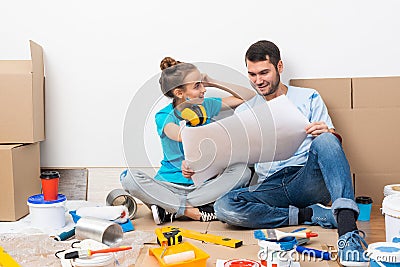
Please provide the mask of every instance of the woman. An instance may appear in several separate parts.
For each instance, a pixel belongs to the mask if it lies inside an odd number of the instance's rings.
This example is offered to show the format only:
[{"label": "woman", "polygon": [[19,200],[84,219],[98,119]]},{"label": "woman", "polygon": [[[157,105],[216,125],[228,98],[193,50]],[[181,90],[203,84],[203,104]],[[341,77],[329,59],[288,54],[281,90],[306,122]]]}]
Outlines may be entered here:
[{"label": "woman", "polygon": [[[193,64],[176,61],[169,57],[162,59],[160,66],[162,71],[160,81],[161,90],[164,95],[172,99],[171,103],[159,111],[155,117],[158,133],[160,137],[164,156],[159,170],[154,179],[142,172],[137,170],[124,171],[121,175],[121,182],[125,190],[142,201],[151,208],[156,225],[183,216],[200,221],[216,220],[212,204],[218,197],[233,189],[244,186],[250,181],[250,172],[245,164],[236,164],[228,167],[216,178],[210,179],[200,186],[195,187],[190,177],[192,173],[185,171],[182,175],[182,164],[185,164],[180,131],[180,122],[187,113],[199,116],[196,123],[203,124],[211,123],[213,117],[217,116],[221,110],[234,108],[255,95],[254,91],[240,86],[216,81],[201,73]],[[219,88],[232,94],[232,96],[222,98],[204,98],[205,91],[208,86]]]}]

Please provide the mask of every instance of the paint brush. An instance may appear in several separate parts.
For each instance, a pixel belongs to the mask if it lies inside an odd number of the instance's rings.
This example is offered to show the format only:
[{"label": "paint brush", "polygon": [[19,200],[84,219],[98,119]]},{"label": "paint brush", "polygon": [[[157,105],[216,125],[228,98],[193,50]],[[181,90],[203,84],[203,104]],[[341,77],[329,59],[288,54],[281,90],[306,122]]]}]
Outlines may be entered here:
[{"label": "paint brush", "polygon": [[87,258],[93,255],[94,254],[103,253],[107,253],[123,251],[132,249],[132,247],[128,246],[120,246],[122,247],[106,248],[108,249],[94,250],[84,249],[77,251],[70,252],[65,254],[64,257],[66,259],[83,258]]},{"label": "paint brush", "polygon": [[284,232],[274,229],[264,229],[262,230],[258,230],[254,231],[254,237],[257,239],[261,240],[274,241],[278,241],[285,237],[297,237],[304,238],[317,237],[318,235],[317,233],[309,232],[300,232],[290,233]]}]

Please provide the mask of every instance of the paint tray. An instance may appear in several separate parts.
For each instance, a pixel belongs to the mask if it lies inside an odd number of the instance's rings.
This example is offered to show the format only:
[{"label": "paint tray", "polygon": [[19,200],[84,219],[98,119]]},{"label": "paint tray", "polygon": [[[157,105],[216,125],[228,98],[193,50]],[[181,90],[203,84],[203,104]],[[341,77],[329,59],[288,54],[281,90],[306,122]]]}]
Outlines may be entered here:
[{"label": "paint tray", "polygon": [[183,252],[193,250],[195,254],[195,259],[190,260],[186,261],[169,264],[166,264],[162,258],[161,259],[161,254],[164,249],[163,247],[153,248],[149,248],[149,255],[153,255],[159,263],[161,267],[206,267],[206,261],[210,256],[206,253],[200,249],[188,242],[184,242],[179,244],[170,246],[167,249],[164,255],[174,254]]}]

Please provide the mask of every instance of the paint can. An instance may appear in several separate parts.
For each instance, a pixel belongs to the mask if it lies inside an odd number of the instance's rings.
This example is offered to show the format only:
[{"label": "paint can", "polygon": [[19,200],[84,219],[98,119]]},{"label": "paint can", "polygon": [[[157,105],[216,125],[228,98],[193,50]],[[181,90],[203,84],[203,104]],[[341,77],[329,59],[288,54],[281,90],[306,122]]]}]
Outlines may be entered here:
[{"label": "paint can", "polygon": [[386,185],[384,188],[384,195],[385,197],[393,194],[400,194],[400,184],[389,184],[391,185]]},{"label": "paint can", "polygon": [[122,189],[115,189],[111,191],[107,194],[106,200],[106,204],[109,206],[117,206],[121,205],[125,206],[128,210],[129,214],[129,219],[133,219],[134,215],[136,214],[137,208],[137,204],[135,200],[132,195],[129,194],[129,193]]},{"label": "paint can", "polygon": [[258,253],[258,257],[260,260],[262,266],[271,267],[287,267],[291,266],[293,261],[293,257],[296,252],[295,248],[297,241],[295,237],[286,237],[278,241],[272,241],[258,240],[258,244],[261,248]]},{"label": "paint can", "polygon": [[114,222],[96,218],[86,217],[82,217],[77,221],[75,229],[75,237],[80,240],[87,239],[92,239],[107,245],[112,246],[122,241],[123,237],[123,232],[122,227],[118,224]]},{"label": "paint can", "polygon": [[44,194],[37,194],[29,197],[27,201],[29,208],[31,219],[31,226],[41,229],[59,229],[65,227],[65,204],[67,199],[65,195],[59,194],[56,200],[48,201],[44,200]]},{"label": "paint can", "polygon": [[378,243],[373,243],[369,245],[367,250],[370,260],[370,267],[400,267],[400,244],[391,242],[376,242]]},{"label": "paint can", "polygon": [[261,267],[260,263],[257,262],[253,260],[243,259],[235,259],[233,260],[229,260],[224,263],[224,267]]},{"label": "paint can", "polygon": [[400,236],[400,194],[394,194],[388,196],[384,198],[382,205],[382,212],[385,216],[386,241],[389,242],[393,241],[393,238],[399,238]]},{"label": "paint can", "polygon": [[96,257],[92,257],[88,259],[76,259],[72,262],[72,266],[77,267],[111,267],[115,266],[114,264],[115,260],[113,255],[110,253]]},{"label": "paint can", "polygon": [[60,252],[59,257],[60,255],[61,266],[87,267],[111,267],[115,266],[115,257],[114,253],[107,253],[95,254],[91,256],[86,258],[64,259],[64,254],[72,252],[82,250],[95,250],[106,249],[110,247],[95,240],[89,239],[85,239],[80,242],[75,244],[74,247],[63,252]]}]

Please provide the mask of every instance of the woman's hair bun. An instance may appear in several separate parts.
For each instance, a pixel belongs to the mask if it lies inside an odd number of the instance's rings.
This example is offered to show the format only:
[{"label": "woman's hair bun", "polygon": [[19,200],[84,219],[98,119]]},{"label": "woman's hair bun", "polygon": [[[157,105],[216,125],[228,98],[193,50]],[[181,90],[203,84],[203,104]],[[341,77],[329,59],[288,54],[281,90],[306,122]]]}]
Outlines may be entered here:
[{"label": "woman's hair bun", "polygon": [[176,61],[176,60],[170,57],[166,57],[161,61],[160,66],[161,70],[163,70],[169,67],[174,66],[182,62],[178,61]]}]

